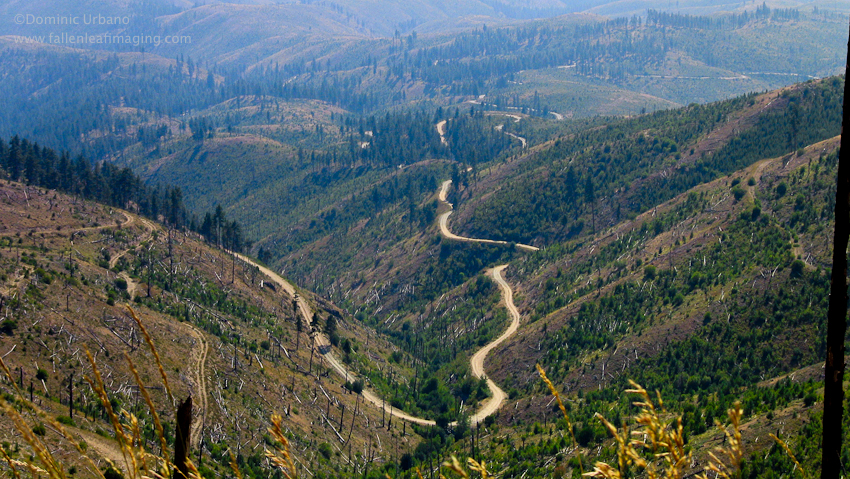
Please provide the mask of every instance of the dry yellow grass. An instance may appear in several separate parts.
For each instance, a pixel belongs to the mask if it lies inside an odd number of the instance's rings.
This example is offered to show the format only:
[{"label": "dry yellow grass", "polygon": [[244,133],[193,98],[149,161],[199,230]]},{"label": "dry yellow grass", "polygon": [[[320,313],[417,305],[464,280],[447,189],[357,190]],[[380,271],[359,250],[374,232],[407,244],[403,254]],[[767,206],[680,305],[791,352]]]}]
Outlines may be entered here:
[{"label": "dry yellow grass", "polygon": [[[598,413],[596,415],[613,437],[617,445],[617,463],[613,465],[601,461],[596,463],[593,470],[585,474],[582,469],[582,476],[615,479],[640,476],[652,479],[681,479],[692,460],[692,454],[686,444],[681,416],[668,423],[662,417],[667,416],[660,393],[656,392],[656,401],[652,398],[648,391],[633,381],[629,381],[632,387],[625,392],[640,397],[633,404],[641,409],[632,419],[633,431],[628,422],[624,422],[619,429]],[[738,402],[728,412],[731,429],[717,422],[717,427],[725,434],[726,445],[709,454],[711,458],[707,471],[715,471],[716,477],[730,479],[740,470],[743,453],[740,429],[743,412]],[[539,374],[557,400],[567,422],[570,434],[575,444],[572,427],[558,392],[541,367],[537,365]],[[777,439],[793,459],[790,449]],[[703,473],[699,478],[707,479],[707,473]]]},{"label": "dry yellow grass", "polygon": [[[465,479],[470,479],[470,474],[461,465],[459,461],[455,456],[451,456],[449,461],[443,462],[442,467],[456,473]],[[474,472],[478,472],[483,479],[486,479],[492,477],[487,469],[484,461],[478,462],[472,458],[468,458],[467,462],[470,470]],[[440,473],[440,479],[447,479],[444,475]],[[420,479],[422,476],[417,469]]]},{"label": "dry yellow grass", "polygon": [[[159,455],[146,451],[138,417],[123,410],[114,411],[96,362],[87,349],[86,353],[93,374],[84,378],[98,397],[108,416],[122,454],[124,464],[118,465],[107,460],[111,467],[122,470],[124,477],[132,479],[166,479],[177,476],[175,466],[169,459],[170,454],[162,423],[149,393],[145,387],[132,360],[125,354],[135,381],[147,405],[157,433],[161,450]],[[33,451],[34,460],[20,461],[12,458],[6,450],[0,447],[0,454],[9,467],[12,477],[20,478],[23,470],[28,471],[30,477],[48,477],[52,479],[67,479],[66,466],[55,458],[48,447],[33,431],[33,425],[47,421],[60,436],[75,447],[83,459],[89,463],[93,472],[103,479],[103,474],[79,442],[72,437],[61,424],[53,420],[30,401],[20,389],[6,364],[0,359],[0,366],[16,392],[16,401],[20,403],[20,410],[29,412],[29,418],[25,418],[12,404],[0,398],[0,407],[11,418],[16,430]],[[274,414],[271,418],[272,426],[267,430],[280,445],[272,451],[266,451],[266,456],[274,467],[279,468],[287,479],[293,479],[297,476],[288,441],[282,431],[281,416]],[[128,307],[129,312],[139,326],[157,362],[169,399],[173,402],[166,375],[155,347],[142,322],[132,308]],[[191,460],[187,460],[188,479],[201,479],[201,475]],[[242,477],[234,459],[231,466],[237,479]]]},{"label": "dry yellow grass", "polygon": [[[686,445],[681,416],[668,423],[661,416],[666,414],[660,394],[656,391],[657,405],[652,399],[649,393],[637,383],[630,381],[632,388],[625,392],[638,395],[640,399],[632,404],[642,409],[632,418],[637,430],[630,431],[629,424],[624,422],[620,430],[600,415],[596,415],[614,437],[617,444],[617,466],[598,461],[588,476],[615,479],[623,479],[627,477],[642,476],[652,479],[682,479],[692,459],[692,454]],[[715,452],[709,453],[711,459],[706,471],[716,472],[715,477],[730,479],[736,476],[740,470],[743,454],[740,427],[743,411],[739,403],[735,403],[734,407],[728,410],[731,428],[716,422],[717,426],[726,436],[726,446],[717,448]],[[698,478],[708,479],[707,472],[703,472]],[[635,439],[640,435],[643,439]]]},{"label": "dry yellow grass", "polygon": [[[559,391],[555,387],[551,380],[547,376],[543,368],[538,363],[536,366],[538,372],[542,379],[558,402],[559,407],[563,415],[567,422],[568,430],[571,438],[572,446],[577,449],[578,449],[573,427],[571,421],[564,405],[561,399]],[[581,474],[584,475],[582,459],[581,453],[579,451],[579,463]]]},{"label": "dry yellow grass", "polygon": [[[658,392],[654,401],[649,393],[637,383],[630,381],[632,388],[625,392],[640,397],[633,404],[641,409],[632,419],[633,431],[625,420],[619,429],[600,415],[595,414],[612,435],[617,445],[617,463],[613,465],[603,462],[595,462],[594,469],[582,476],[616,479],[641,476],[651,479],[681,479],[693,457],[686,444],[681,417],[667,423],[662,416],[668,416]],[[160,455],[145,451],[139,420],[132,414],[113,409],[95,360],[86,349],[86,354],[92,369],[92,377],[84,377],[100,400],[110,420],[124,460],[122,469],[125,476],[134,479],[165,479],[177,476],[174,465],[169,459],[170,454],[161,421],[151,398],[129,356],[125,355],[131,371],[150,412],[160,443]],[[0,367],[15,390],[21,411],[1,398],[0,407],[12,420],[21,437],[32,448],[34,459],[27,461],[15,460],[0,446],[0,454],[10,468],[11,477],[22,478],[21,471],[27,471],[31,477],[67,478],[64,465],[54,457],[47,446],[33,431],[32,423],[47,422],[86,459],[100,478],[105,477],[79,442],[69,435],[65,428],[30,402],[18,387],[10,370],[0,357]],[[699,479],[708,479],[707,472],[714,472],[716,477],[731,479],[739,473],[743,456],[740,428],[743,410],[737,402],[728,412],[730,427],[715,422],[726,438],[725,445],[710,453],[710,463]],[[281,415],[273,414],[268,432],[277,445],[264,453],[271,465],[279,470],[286,479],[297,479],[297,471],[289,442],[283,431]],[[485,479],[492,477],[485,462],[468,458],[465,468],[454,455],[441,468],[467,479],[474,473]],[[578,450],[571,422],[558,391],[539,364],[536,369],[556,400],[565,418],[573,445]],[[127,307],[140,328],[159,364],[158,354],[141,321],[132,309]],[[808,477],[786,443],[771,435],[784,448],[804,478]],[[201,475],[191,461],[186,459],[187,479],[201,479]],[[236,478],[242,477],[235,459],[231,453],[231,467]],[[168,388],[165,370],[159,365],[164,385]],[[21,412],[28,411],[29,422]],[[422,473],[417,469],[416,474],[422,479]],[[447,479],[441,472],[440,479]],[[169,391],[169,400],[174,401]]]},{"label": "dry yellow grass", "polygon": [[282,417],[276,413],[271,416],[272,426],[268,430],[274,440],[282,445],[277,447],[272,451],[266,451],[265,455],[270,461],[272,465],[278,468],[287,479],[293,479],[297,477],[297,473],[293,459],[290,452],[290,446],[288,440],[283,432],[282,423]]}]

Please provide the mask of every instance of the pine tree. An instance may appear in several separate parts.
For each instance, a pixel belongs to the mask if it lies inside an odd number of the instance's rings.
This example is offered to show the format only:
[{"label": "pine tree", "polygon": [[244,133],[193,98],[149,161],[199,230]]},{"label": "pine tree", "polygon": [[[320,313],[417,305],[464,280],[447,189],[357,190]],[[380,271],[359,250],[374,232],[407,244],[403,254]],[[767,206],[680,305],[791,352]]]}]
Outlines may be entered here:
[{"label": "pine tree", "polygon": [[592,178],[588,173],[586,180],[584,192],[585,194],[585,202],[587,206],[591,208],[592,218],[592,231],[595,235],[595,200],[596,202],[595,190]]}]

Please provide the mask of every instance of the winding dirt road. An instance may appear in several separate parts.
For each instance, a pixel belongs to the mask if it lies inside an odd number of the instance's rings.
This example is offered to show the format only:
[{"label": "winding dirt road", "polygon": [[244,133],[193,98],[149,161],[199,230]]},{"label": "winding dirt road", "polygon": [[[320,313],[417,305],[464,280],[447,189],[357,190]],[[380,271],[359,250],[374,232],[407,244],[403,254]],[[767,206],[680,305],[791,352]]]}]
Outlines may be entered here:
[{"label": "winding dirt road", "polygon": [[[526,138],[517,135],[512,133],[503,131],[505,125],[501,124],[494,128],[499,131],[504,133],[504,134],[520,141],[524,150],[527,146],[527,142]],[[513,115],[506,114],[506,116],[510,116],[513,117]]]},{"label": "winding dirt road", "polygon": [[[155,228],[154,225],[147,220],[142,218],[139,218],[142,224],[146,229],[146,233],[138,240],[136,246],[128,248],[113,256],[109,262],[109,268],[111,269],[115,267],[120,259],[121,258],[131,251],[136,251],[140,247],[142,243],[150,239]],[[124,214],[128,219],[120,226],[124,228],[128,227],[135,223],[136,217],[125,213]]]},{"label": "winding dirt road", "polygon": [[[493,396],[469,419],[472,424],[476,425],[497,411],[507,398],[507,394],[485,375],[484,362],[490,351],[513,335],[519,327],[520,315],[513,301],[513,292],[502,276],[502,271],[509,265],[505,264],[492,269],[487,272],[500,287],[507,308],[512,318],[511,323],[506,331],[474,354],[470,361],[472,374],[477,378],[485,378]],[[347,380],[354,382],[358,376],[347,370],[332,352],[330,342],[325,335],[312,327],[313,314],[308,303],[302,296],[298,296],[298,307],[311,329],[316,346],[324,359],[335,372]],[[370,390],[364,389],[362,393],[364,399],[379,408],[383,408],[390,415],[409,422],[424,425],[436,425],[435,421],[410,415],[391,406]],[[246,256],[236,253],[236,257],[245,262],[256,267],[291,296],[295,297],[296,291],[293,285],[273,271],[255,262]],[[460,237],[452,234],[446,226],[446,220],[451,210],[440,216],[440,230],[445,238],[469,242],[479,242],[508,245],[508,242]],[[447,180],[442,185],[439,195],[440,200],[450,206],[446,200],[447,192],[452,180]],[[530,251],[538,251],[537,247],[519,244],[516,247]]]},{"label": "winding dirt road", "polygon": [[502,276],[502,271],[509,265],[505,264],[488,270],[488,273],[499,286],[507,308],[511,317],[511,322],[508,328],[497,338],[475,353],[470,361],[472,373],[477,378],[485,378],[492,395],[487,401],[470,419],[471,424],[476,425],[498,410],[509,396],[490,379],[486,377],[484,366],[484,360],[491,350],[506,340],[516,332],[520,323],[520,314],[513,301],[513,293],[511,288]]},{"label": "winding dirt road", "polygon": [[[527,148],[527,142],[526,138],[517,135],[512,133],[503,131],[504,125],[498,125],[496,128],[497,130],[502,132],[511,137],[520,141],[523,149]],[[496,112],[491,115],[499,115],[509,117],[513,119],[514,123],[518,123],[522,118],[521,116],[513,114],[507,113]]]},{"label": "winding dirt road", "polygon": [[[439,196],[439,200],[449,206],[449,210],[440,215],[439,220],[440,231],[443,236],[448,239],[467,242],[475,242],[491,244],[506,245],[511,245],[507,241],[483,239],[471,238],[459,236],[452,233],[448,228],[447,222],[448,218],[453,212],[453,205],[446,201],[448,190],[451,184],[451,180],[445,180],[442,184]],[[525,244],[517,243],[515,247],[528,251],[539,251],[539,248]]]},{"label": "winding dirt road", "polygon": [[199,329],[187,322],[185,325],[190,328],[192,336],[196,339],[196,345],[191,354],[192,361],[195,365],[194,370],[194,376],[192,380],[196,389],[194,399],[196,401],[195,406],[200,410],[200,414],[196,416],[201,420],[194,420],[191,429],[190,438],[194,446],[197,447],[201,440],[200,434],[205,422],[207,410],[207,398],[208,392],[206,384],[206,361],[208,353],[208,345]]},{"label": "winding dirt road", "polygon": [[[435,125],[438,134],[439,134],[442,144],[446,146],[447,142],[445,136],[447,120],[442,120]],[[520,121],[522,118],[521,116],[508,113],[497,112],[489,114],[493,116],[497,115],[511,117],[515,123]],[[527,146],[527,142],[526,138],[507,132],[503,132],[507,135],[520,141],[524,150]],[[503,130],[504,125],[499,125],[495,128],[499,131]]]},{"label": "winding dirt road", "polygon": [[[472,374],[477,378],[485,378],[492,395],[487,401],[470,419],[471,424],[476,425],[482,421],[488,416],[493,414],[500,408],[507,398],[507,394],[485,375],[484,362],[490,351],[506,340],[517,331],[520,321],[520,314],[513,301],[513,291],[501,274],[508,265],[504,264],[488,270],[489,274],[501,289],[505,304],[511,317],[511,322],[508,328],[497,338],[486,345],[474,354],[470,361]],[[448,216],[453,212],[453,205],[446,200],[451,180],[445,180],[442,185],[439,195],[439,200],[449,206],[450,210],[441,215],[439,219],[441,234],[448,239],[470,242],[478,242],[492,244],[510,245],[508,242],[483,239],[468,238],[455,235],[448,230],[447,223]],[[533,246],[522,244],[516,244],[517,248],[529,251],[537,251],[540,249]]]},{"label": "winding dirt road", "polygon": [[[488,270],[488,273],[499,286],[511,319],[509,327],[497,338],[476,352],[470,360],[471,372],[477,379],[485,378],[492,395],[486,402],[470,419],[471,424],[476,425],[497,411],[507,399],[507,394],[485,375],[484,362],[488,354],[517,331],[520,321],[520,314],[513,301],[513,292],[501,273],[509,265],[505,264]],[[346,368],[332,352],[329,338],[313,326],[313,313],[304,296],[297,295],[295,287],[277,273],[241,254],[230,252],[242,261],[255,267],[283,289],[290,297],[297,298],[298,309],[310,327],[314,345],[327,363],[335,372],[348,381],[354,382],[358,377]],[[447,221],[453,210],[453,205],[447,201],[448,190],[452,180],[447,180],[442,183],[439,193],[439,200],[448,206],[449,210],[439,216],[440,233],[447,239],[460,241],[504,245],[512,244],[506,241],[462,237],[454,234],[448,228]],[[391,406],[370,390],[365,389],[361,392],[365,400],[395,417],[409,422],[424,425],[436,425],[435,421],[410,415]],[[436,128],[442,143],[446,144],[445,133],[446,119],[436,124]],[[517,248],[528,251],[537,252],[539,248],[524,244],[516,244]],[[508,133],[512,137],[519,139],[525,148],[526,144],[525,139]],[[518,122],[522,117],[507,114]]]},{"label": "winding dirt road", "polygon": [[[315,346],[329,366],[340,376],[351,382],[357,380],[358,376],[349,371],[345,367],[331,351],[331,345],[327,336],[312,327],[313,313],[308,303],[303,296],[299,295],[297,301],[299,310],[310,327],[315,342]],[[383,407],[386,412],[402,420],[422,425],[436,425],[435,421],[409,415],[389,405],[370,390],[364,389],[362,393],[364,399],[379,408]],[[249,264],[256,267],[284,290],[290,297],[295,297],[296,293],[295,287],[278,274],[268,268],[258,264],[246,256],[236,253],[236,257]]]},{"label": "winding dirt road", "polygon": [[527,148],[527,142],[526,138],[519,136],[509,132],[505,132],[505,134],[520,141],[523,149]]},{"label": "winding dirt road", "polygon": [[446,145],[447,141],[444,135],[445,135],[445,125],[446,127],[447,120],[442,120],[436,124],[436,129],[440,137],[441,141],[442,144]]}]

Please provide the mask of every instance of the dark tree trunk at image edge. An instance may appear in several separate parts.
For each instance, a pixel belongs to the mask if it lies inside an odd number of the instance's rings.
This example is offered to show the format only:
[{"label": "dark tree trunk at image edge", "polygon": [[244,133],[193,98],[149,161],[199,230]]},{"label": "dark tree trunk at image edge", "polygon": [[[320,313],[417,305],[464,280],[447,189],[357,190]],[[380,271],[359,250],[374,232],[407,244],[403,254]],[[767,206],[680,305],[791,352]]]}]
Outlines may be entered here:
[{"label": "dark tree trunk at image edge", "polygon": [[[850,232],[850,141],[844,142],[843,128],[850,124],[850,105],[848,105],[848,83],[845,75],[845,87],[841,144],[838,167],[835,213],[835,223],[830,295],[828,313],[827,340],[822,447],[822,479],[834,479],[839,477],[841,473],[840,457],[842,441],[843,387],[846,322],[847,298],[847,249]],[[850,42],[848,42],[848,56],[847,65],[850,66]]]},{"label": "dark tree trunk at image edge", "polygon": [[176,429],[174,451],[174,463],[175,469],[173,479],[189,479],[188,461],[192,416],[192,398],[190,395],[178,408],[176,416]]}]

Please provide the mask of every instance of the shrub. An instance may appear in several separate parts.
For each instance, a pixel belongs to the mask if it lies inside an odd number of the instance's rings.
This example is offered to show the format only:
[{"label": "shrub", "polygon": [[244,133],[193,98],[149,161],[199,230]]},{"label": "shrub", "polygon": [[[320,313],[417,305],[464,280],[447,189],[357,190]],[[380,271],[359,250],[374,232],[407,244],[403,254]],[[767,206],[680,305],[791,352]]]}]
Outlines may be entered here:
[{"label": "shrub", "polygon": [[6,319],[0,323],[0,333],[5,334],[10,336],[13,335],[13,331],[17,328],[17,322],[12,319]]},{"label": "shrub", "polygon": [[803,401],[805,406],[808,407],[812,406],[817,400],[817,395],[816,397],[815,393],[810,391],[805,397],[804,395]]},{"label": "shrub", "polygon": [[108,466],[103,472],[104,479],[124,479],[122,473],[112,466]]},{"label": "shrub", "polygon": [[57,417],[57,422],[61,423],[61,424],[69,426],[76,427],[76,425],[75,421],[71,418],[67,416],[61,416],[61,415]]},{"label": "shrub", "polygon": [[590,443],[595,441],[595,432],[593,428],[590,424],[584,424],[576,433],[576,438],[579,444],[583,447],[587,447]]},{"label": "shrub", "polygon": [[332,447],[329,443],[323,442],[318,447],[318,452],[326,459],[330,459],[333,453]]},{"label": "shrub", "polygon": [[746,190],[745,190],[739,186],[736,185],[736,186],[732,188],[732,193],[736,201],[740,201],[746,194]]},{"label": "shrub", "polygon": [[805,268],[805,263],[798,259],[793,261],[791,267],[791,277],[798,278],[802,276]]},{"label": "shrub", "polygon": [[403,454],[400,460],[400,466],[403,471],[407,471],[413,467],[413,458],[411,454],[410,453],[407,453]]}]

